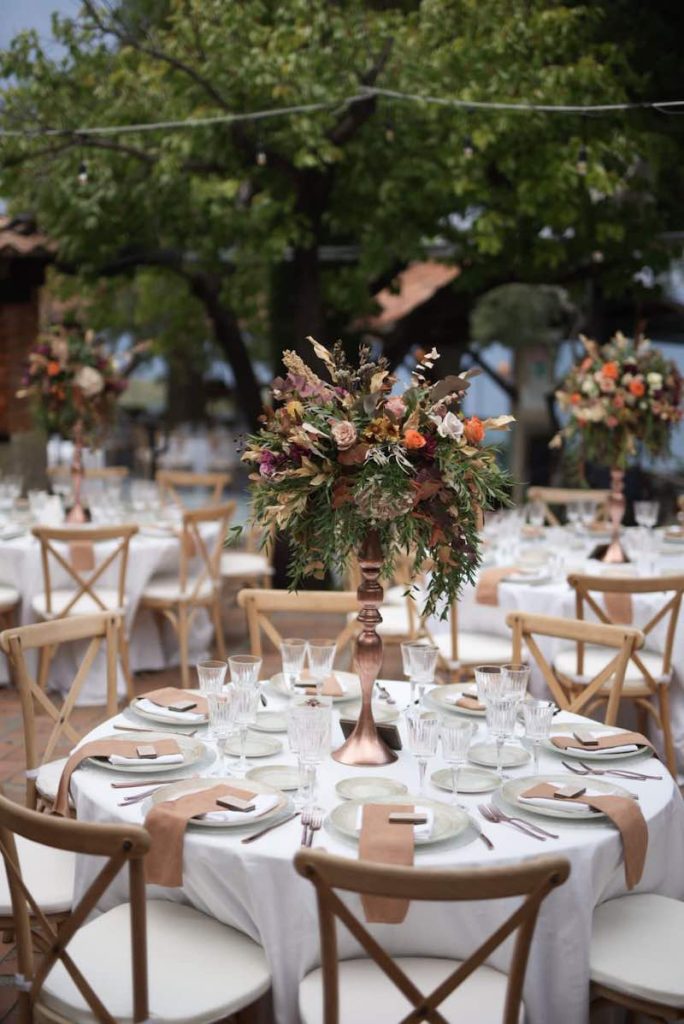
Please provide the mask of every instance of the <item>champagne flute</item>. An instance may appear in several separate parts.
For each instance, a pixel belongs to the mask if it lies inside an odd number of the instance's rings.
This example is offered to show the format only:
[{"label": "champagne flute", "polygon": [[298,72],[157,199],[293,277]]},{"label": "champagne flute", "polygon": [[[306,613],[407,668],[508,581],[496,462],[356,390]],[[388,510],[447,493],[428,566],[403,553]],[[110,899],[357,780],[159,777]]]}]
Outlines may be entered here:
[{"label": "champagne flute", "polygon": [[533,752],[534,775],[539,775],[539,750],[541,742],[549,737],[555,708],[555,704],[551,701],[540,699],[528,698],[522,701],[522,706],[526,736],[532,742]]},{"label": "champagne flute", "polygon": [[418,686],[418,702],[422,701],[426,686],[434,683],[435,672],[440,649],[435,645],[416,641],[408,644],[408,655],[411,672],[411,683]]},{"label": "champagne flute", "polygon": [[262,663],[262,658],[251,655],[235,655],[228,658],[228,662],[232,683],[238,688],[254,688],[257,686]]},{"label": "champagne flute", "polygon": [[440,730],[443,758],[450,765],[452,777],[452,788],[454,795],[454,802],[458,804],[458,796],[459,782],[461,770],[466,761],[468,750],[477,727],[471,722],[444,720],[443,718]]},{"label": "champagne flute", "polygon": [[237,727],[240,744],[240,755],[238,763],[234,767],[234,772],[239,775],[244,776],[248,769],[248,763],[246,757],[246,745],[249,727],[256,719],[260,693],[258,687],[241,686],[235,688],[232,704],[234,711],[234,721]]},{"label": "champagne flute", "polygon": [[329,639],[315,639],[308,642],[309,669],[319,695],[322,693],[326,679],[332,674],[336,648],[336,641]]},{"label": "champagne flute", "polygon": [[487,726],[496,743],[496,771],[499,778],[504,778],[503,767],[503,748],[506,740],[513,735],[516,720],[517,700],[509,695],[507,696],[490,696],[487,702],[486,711]]},{"label": "champagne flute", "polygon": [[280,648],[284,680],[287,689],[292,692],[301,677],[307,652],[307,641],[300,638],[287,638],[282,641]]},{"label": "champagne flute", "polygon": [[426,796],[425,777],[428,760],[436,754],[440,728],[439,718],[436,714],[423,712],[418,707],[412,706],[406,714],[408,744],[411,752],[417,761],[419,774],[419,795]]}]

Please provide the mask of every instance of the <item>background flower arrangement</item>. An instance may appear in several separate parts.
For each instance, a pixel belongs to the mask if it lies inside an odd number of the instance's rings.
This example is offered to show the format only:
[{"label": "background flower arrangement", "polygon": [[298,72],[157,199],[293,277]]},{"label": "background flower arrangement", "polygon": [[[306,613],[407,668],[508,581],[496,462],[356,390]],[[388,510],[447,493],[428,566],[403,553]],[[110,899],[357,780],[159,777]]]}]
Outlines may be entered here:
[{"label": "background flower arrangement", "polygon": [[56,325],[40,335],[37,343],[30,354],[18,396],[32,399],[36,421],[49,433],[56,433],[70,438],[78,424],[84,442],[92,444],[113,415],[117,399],[127,386],[125,378],[118,373],[111,358],[92,331],[83,331],[80,327]]},{"label": "background flower arrangement", "polygon": [[682,419],[681,400],[682,381],[678,369],[644,338],[632,340],[619,333],[605,346],[581,336],[586,355],[571,371],[556,394],[561,409],[569,414],[569,421],[552,440],[551,445],[558,448],[564,443],[579,448],[585,459],[623,470],[641,445],[655,458],[668,452],[671,428]]},{"label": "background flower arrangement", "polygon": [[288,375],[273,382],[273,396],[281,405],[267,413],[262,431],[248,439],[242,459],[252,465],[253,520],[261,526],[286,532],[293,542],[290,575],[293,588],[309,575],[320,578],[328,571],[343,572],[371,526],[378,530],[385,558],[382,575],[390,577],[398,553],[412,554],[416,568],[432,565],[425,610],[429,615],[457,596],[465,580],[473,580],[480,558],[479,528],[483,510],[508,500],[508,477],[497,465],[495,449],[482,444],[487,430],[504,429],[513,421],[508,415],[494,419],[465,418],[460,407],[468,382],[466,374],[433,384],[425,376],[439,356],[434,350],[416,367],[410,385],[401,396],[391,393],[396,382],[385,360],[371,361],[369,348],[360,347],[358,367],[349,363],[339,342],[331,351],[309,338],[330,379],[324,381],[293,351],[282,355]]}]

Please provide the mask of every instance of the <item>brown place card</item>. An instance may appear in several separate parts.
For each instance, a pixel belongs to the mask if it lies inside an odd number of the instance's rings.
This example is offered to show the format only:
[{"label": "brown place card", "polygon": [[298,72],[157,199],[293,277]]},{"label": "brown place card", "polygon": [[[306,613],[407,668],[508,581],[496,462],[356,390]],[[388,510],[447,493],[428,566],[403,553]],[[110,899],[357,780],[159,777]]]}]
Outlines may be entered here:
[{"label": "brown place card", "polygon": [[154,759],[158,756],[154,745],[150,744],[136,746],[136,751],[138,758]]},{"label": "brown place card", "polygon": [[423,813],[411,812],[391,812],[388,819],[390,824],[411,824],[409,825],[423,824],[427,823],[428,819],[427,815]]},{"label": "brown place card", "polygon": [[178,712],[184,712],[189,711],[197,707],[197,701],[187,700],[189,701],[181,701],[167,705],[167,710]]},{"label": "brown place card", "polygon": [[577,785],[557,786],[555,792],[556,796],[561,798],[572,799],[576,798],[586,793],[586,787]]},{"label": "brown place card", "polygon": [[591,729],[583,728],[578,728],[573,731],[573,735],[578,742],[584,746],[598,747],[598,739],[592,731]]},{"label": "brown place card", "polygon": [[254,810],[256,806],[251,799],[246,799],[235,796],[217,797],[216,803],[222,807],[231,810],[243,812],[248,812]]}]

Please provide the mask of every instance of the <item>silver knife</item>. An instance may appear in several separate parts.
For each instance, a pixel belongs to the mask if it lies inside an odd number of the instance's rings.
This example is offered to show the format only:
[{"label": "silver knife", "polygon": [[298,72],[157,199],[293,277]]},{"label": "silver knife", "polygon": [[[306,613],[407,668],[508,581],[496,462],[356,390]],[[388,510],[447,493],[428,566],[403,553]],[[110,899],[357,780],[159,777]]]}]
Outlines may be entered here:
[{"label": "silver knife", "polygon": [[464,805],[458,804],[457,806],[467,814],[470,823],[477,835],[489,850],[494,850],[494,845],[490,838],[485,834],[480,823]]}]

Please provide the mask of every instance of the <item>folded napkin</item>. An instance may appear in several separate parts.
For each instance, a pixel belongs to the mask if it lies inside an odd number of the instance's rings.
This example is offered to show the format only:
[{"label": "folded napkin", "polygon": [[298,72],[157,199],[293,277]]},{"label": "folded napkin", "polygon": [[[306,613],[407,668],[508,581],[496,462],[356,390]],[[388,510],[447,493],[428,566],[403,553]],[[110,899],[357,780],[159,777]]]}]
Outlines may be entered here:
[{"label": "folded napkin", "polygon": [[[346,693],[347,689],[346,685],[338,679],[334,673],[332,673],[324,679],[321,695],[333,697],[336,696],[342,696]],[[316,695],[317,691],[313,677],[310,670],[306,669],[302,671],[300,678],[304,681],[312,681],[313,685],[305,687],[297,687],[308,695]]]},{"label": "folded napkin", "polygon": [[[558,807],[559,799],[553,796],[530,796],[523,794],[518,797],[519,803],[542,807]],[[587,804],[580,799],[564,797],[562,800],[564,809],[580,812],[586,810]],[[595,797],[599,797],[606,794],[588,790],[582,796],[588,798]]]},{"label": "folded napkin", "polygon": [[188,711],[171,711],[171,713],[188,722],[201,721],[207,718],[208,712],[208,702],[206,697],[192,693],[185,689],[173,687],[165,687],[147,693],[139,702],[139,706],[144,706],[145,711],[149,709],[153,713],[169,709],[170,705],[192,701],[196,706]]},{"label": "folded napkin", "polygon": [[226,823],[233,823],[248,822],[265,814],[276,806],[280,798],[277,794],[264,793],[255,795],[252,801],[254,807],[254,811],[237,811],[225,809],[205,813],[201,815],[202,819]]},{"label": "folded napkin", "polygon": [[[432,820],[429,814],[427,824],[423,826],[413,826],[406,824],[390,824],[389,815],[394,812],[423,811],[427,809],[404,804],[368,804],[359,808],[361,820],[357,820],[357,829],[360,833],[359,840],[359,858],[373,862],[405,866],[413,865],[415,829],[432,829]],[[361,895],[366,922],[396,924],[403,922],[408,911],[409,901],[405,899],[370,895]]]},{"label": "folded napkin", "polygon": [[653,750],[653,746],[650,740],[638,732],[625,731],[620,733],[608,734],[596,734],[597,744],[582,743],[572,734],[557,734],[550,737],[552,744],[562,750],[570,750],[597,755],[635,752],[641,746],[646,745]]},{"label": "folded napkin", "polygon": [[243,812],[230,812],[216,804],[217,798],[229,796],[250,800],[255,796],[253,792],[220,782],[215,786],[159,803],[150,810],[145,819],[145,825],[151,837],[151,848],[145,860],[146,879],[148,883],[177,888],[183,884],[183,839],[188,822],[193,818],[208,814],[239,814],[246,819],[256,817],[256,810],[248,815]]},{"label": "folded napkin", "polygon": [[[613,795],[584,795],[571,798],[574,805],[580,803],[602,812],[613,822],[619,830],[623,846],[624,868],[627,888],[631,890],[638,883],[642,876],[648,845],[648,830],[646,822],[636,800],[632,798]],[[521,793],[520,800],[541,798],[565,802],[569,799],[556,794],[556,787],[549,783],[540,783]]]},{"label": "folded napkin", "polygon": [[506,567],[495,567],[484,569],[479,574],[475,594],[475,599],[477,603],[495,606],[499,604],[498,588],[500,582],[508,576],[518,571],[518,566],[510,566]]},{"label": "folded napkin", "polygon": [[462,691],[459,696],[447,696],[445,699],[447,703],[469,710],[484,711],[486,706],[478,700],[476,687],[470,687]]},{"label": "folded napkin", "polygon": [[117,754],[110,755],[107,759],[111,765],[131,766],[148,765],[152,764],[157,765],[182,764],[184,761],[184,755],[180,752],[171,754],[159,755],[154,758],[147,757],[129,756]]},{"label": "folded napkin", "polygon": [[172,755],[178,755],[181,762],[183,757],[176,739],[165,739],[146,744],[144,738],[141,742],[110,737],[85,743],[72,752],[66,763],[61,776],[53,811],[56,816],[70,817],[69,798],[69,788],[72,775],[84,759],[97,757],[109,759],[113,756],[127,759],[121,763],[133,764],[137,758],[137,748],[142,745],[154,747],[157,758],[145,758],[143,763],[150,764],[164,763],[161,758]]}]

